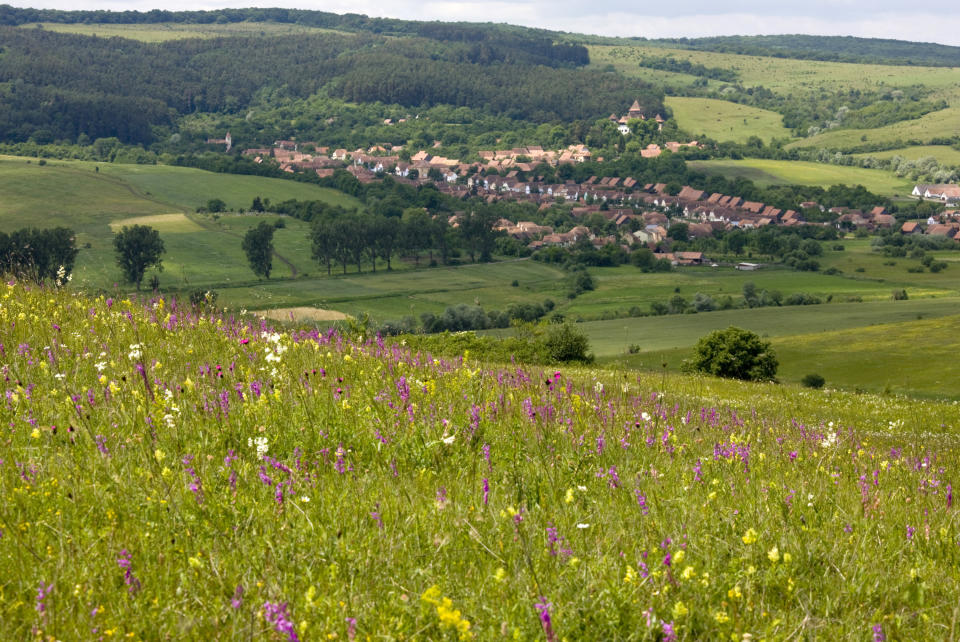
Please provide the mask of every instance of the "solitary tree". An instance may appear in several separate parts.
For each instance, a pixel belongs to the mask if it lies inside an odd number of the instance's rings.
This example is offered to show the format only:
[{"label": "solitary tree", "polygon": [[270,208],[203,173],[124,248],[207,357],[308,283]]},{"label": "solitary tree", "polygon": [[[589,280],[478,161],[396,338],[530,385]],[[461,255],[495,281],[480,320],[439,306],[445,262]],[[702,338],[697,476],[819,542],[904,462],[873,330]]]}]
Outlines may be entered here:
[{"label": "solitary tree", "polygon": [[724,330],[717,330],[700,339],[696,346],[693,359],[690,365],[694,370],[722,377],[733,378],[751,381],[766,381],[775,379],[778,363],[769,342],[762,340],[756,333],[732,326]]},{"label": "solitary tree", "polygon": [[269,279],[272,268],[273,242],[273,235],[276,227],[266,222],[260,222],[257,226],[248,230],[243,239],[242,246],[252,270],[257,276]]},{"label": "solitary tree", "polygon": [[162,271],[161,255],[166,250],[157,230],[145,225],[123,226],[121,231],[114,236],[114,243],[117,264],[121,269],[127,282],[134,283],[139,291],[145,270],[151,266],[155,267],[158,271]]}]

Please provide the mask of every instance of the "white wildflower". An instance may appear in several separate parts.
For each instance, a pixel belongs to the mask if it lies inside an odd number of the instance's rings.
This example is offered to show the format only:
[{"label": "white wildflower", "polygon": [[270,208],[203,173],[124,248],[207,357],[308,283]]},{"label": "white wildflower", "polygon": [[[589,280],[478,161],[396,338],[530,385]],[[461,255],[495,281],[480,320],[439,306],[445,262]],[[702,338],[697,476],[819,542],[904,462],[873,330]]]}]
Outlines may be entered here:
[{"label": "white wildflower", "polygon": [[254,438],[248,438],[248,447],[254,447],[258,458],[262,458],[268,451],[268,442],[267,437],[261,436]]},{"label": "white wildflower", "polygon": [[580,530],[586,529],[590,527],[590,524],[586,523],[578,523],[576,526],[577,529],[582,529]]},{"label": "white wildflower", "polygon": [[128,358],[131,360],[136,360],[140,359],[142,354],[141,350],[142,346],[139,344],[130,344],[130,351],[128,354]]}]

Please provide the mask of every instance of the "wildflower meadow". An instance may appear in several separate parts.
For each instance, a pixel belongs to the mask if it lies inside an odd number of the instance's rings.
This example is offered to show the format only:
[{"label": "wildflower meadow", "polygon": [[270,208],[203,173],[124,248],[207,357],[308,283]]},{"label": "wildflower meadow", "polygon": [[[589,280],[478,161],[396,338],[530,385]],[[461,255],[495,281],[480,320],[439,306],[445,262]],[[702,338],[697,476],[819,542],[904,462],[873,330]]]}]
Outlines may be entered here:
[{"label": "wildflower meadow", "polygon": [[960,631],[960,533],[952,486],[957,483],[960,407],[953,404],[665,374],[483,363],[413,352],[401,343],[319,330],[280,331],[259,320],[158,299],[131,300],[11,283],[0,285],[0,418],[0,639],[115,640],[446,640],[955,639]]}]

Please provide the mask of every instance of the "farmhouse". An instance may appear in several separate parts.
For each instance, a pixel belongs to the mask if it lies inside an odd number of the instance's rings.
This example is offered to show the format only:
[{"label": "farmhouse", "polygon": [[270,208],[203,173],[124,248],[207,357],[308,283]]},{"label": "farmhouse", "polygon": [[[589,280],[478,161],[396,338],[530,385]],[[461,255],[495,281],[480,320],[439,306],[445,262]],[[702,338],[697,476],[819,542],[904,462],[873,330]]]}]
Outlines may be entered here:
[{"label": "farmhouse", "polygon": [[916,184],[911,195],[926,199],[935,200],[945,203],[955,203],[960,202],[960,185],[954,184]]}]

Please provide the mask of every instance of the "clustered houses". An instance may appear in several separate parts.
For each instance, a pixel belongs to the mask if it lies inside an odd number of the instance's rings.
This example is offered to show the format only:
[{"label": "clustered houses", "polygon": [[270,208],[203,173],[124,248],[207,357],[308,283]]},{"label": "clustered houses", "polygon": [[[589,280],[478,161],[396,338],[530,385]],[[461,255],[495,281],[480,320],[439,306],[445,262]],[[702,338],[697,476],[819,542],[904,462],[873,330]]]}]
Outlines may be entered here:
[{"label": "clustered houses", "polygon": [[919,221],[908,221],[902,224],[900,232],[905,235],[918,235],[939,236],[949,238],[960,242],[960,210],[945,210],[937,218],[933,217],[928,218],[924,228]]},{"label": "clustered houses", "polygon": [[838,207],[830,208],[830,212],[838,215],[835,224],[838,229],[849,228],[865,229],[869,231],[892,228],[896,222],[895,217],[887,212],[885,208],[879,205],[866,213],[860,210]]}]

